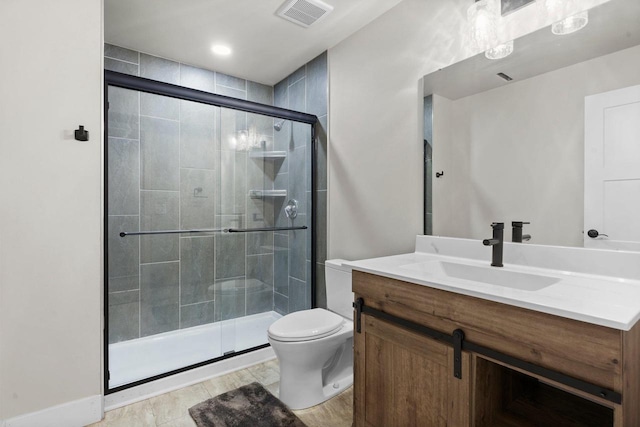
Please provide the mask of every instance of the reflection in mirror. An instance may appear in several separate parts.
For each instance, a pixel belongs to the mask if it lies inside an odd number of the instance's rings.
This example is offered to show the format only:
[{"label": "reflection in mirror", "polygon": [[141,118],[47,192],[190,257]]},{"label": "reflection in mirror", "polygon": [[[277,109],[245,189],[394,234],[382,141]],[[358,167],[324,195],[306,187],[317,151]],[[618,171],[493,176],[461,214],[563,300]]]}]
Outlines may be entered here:
[{"label": "reflection in mirror", "polygon": [[[493,222],[530,221],[525,234],[531,234],[531,243],[567,246],[583,246],[585,183],[585,97],[640,84],[640,2],[636,0],[611,0],[589,11],[589,24],[579,32],[563,36],[555,36],[548,27],[515,40],[515,51],[510,57],[492,62],[480,54],[424,77],[424,94],[430,97],[431,115],[425,103],[425,138],[430,131],[433,157],[428,169],[425,158],[425,225],[432,220],[432,235],[483,239]],[[432,179],[432,171],[446,171],[442,178]],[[507,227],[504,240],[511,240],[511,229]],[[514,80],[508,81],[497,74],[502,72]],[[426,201],[432,199],[432,210],[426,209]]]},{"label": "reflection in mirror", "polygon": [[430,95],[424,97],[423,109],[424,113],[424,136],[423,140],[424,148],[424,210],[424,234],[429,235],[433,234],[432,211],[432,205],[433,195],[432,191],[433,187],[432,181],[433,177],[432,158],[433,149],[432,145],[433,137],[432,119],[433,105],[433,97]]}]

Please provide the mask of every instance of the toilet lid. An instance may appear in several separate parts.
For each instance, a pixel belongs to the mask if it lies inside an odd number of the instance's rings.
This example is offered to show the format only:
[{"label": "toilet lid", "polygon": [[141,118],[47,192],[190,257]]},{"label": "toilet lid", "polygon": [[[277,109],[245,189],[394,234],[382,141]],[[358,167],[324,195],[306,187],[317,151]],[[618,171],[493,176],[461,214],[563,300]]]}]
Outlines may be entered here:
[{"label": "toilet lid", "polygon": [[281,341],[304,341],[318,339],[330,335],[342,327],[344,322],[344,318],[336,314],[324,309],[316,308],[317,309],[304,310],[288,314],[274,322],[269,328],[268,333],[273,339]]}]

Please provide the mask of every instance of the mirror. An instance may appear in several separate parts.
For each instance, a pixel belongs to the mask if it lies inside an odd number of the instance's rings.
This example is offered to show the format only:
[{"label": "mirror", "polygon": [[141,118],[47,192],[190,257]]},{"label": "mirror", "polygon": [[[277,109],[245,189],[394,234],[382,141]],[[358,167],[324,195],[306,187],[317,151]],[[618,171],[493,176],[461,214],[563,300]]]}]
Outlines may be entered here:
[{"label": "mirror", "polygon": [[[479,239],[491,237],[491,222],[505,222],[505,241],[511,240],[511,221],[526,221],[524,233],[532,236],[530,243],[566,246],[583,246],[584,216],[585,97],[640,84],[640,2],[636,0],[612,0],[589,10],[589,25],[575,33],[558,37],[547,27],[515,40],[513,54],[500,60],[488,60],[482,53],[423,77],[425,101],[425,146],[429,145],[431,158],[425,152],[425,229],[435,235]],[[508,81],[500,77],[499,72],[514,80]]]}]

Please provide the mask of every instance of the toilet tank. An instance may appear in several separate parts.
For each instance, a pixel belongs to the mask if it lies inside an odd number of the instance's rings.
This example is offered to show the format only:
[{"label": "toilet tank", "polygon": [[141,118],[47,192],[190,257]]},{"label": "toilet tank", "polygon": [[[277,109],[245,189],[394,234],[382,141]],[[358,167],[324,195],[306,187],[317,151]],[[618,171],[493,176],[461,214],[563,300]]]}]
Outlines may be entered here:
[{"label": "toilet tank", "polygon": [[342,264],[348,261],[339,259],[325,261],[326,294],[327,298],[327,308],[332,311],[348,319],[353,319],[353,308],[352,304],[354,300],[354,295],[352,291],[352,284],[351,279],[352,277],[351,268]]}]

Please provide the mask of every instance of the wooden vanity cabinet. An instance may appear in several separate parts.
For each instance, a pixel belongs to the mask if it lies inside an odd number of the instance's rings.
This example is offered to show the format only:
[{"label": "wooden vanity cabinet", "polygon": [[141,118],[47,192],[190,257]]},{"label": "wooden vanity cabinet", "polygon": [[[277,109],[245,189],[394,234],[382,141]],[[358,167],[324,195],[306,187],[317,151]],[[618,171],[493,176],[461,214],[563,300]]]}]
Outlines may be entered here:
[{"label": "wooden vanity cabinet", "polygon": [[359,390],[354,397],[355,413],[359,415],[356,420],[355,426],[385,427],[394,426],[436,426],[469,425],[470,374],[470,359],[468,354],[463,354],[463,382],[453,377],[453,348],[371,316],[362,315],[360,338],[355,341],[354,356],[357,361],[355,376],[355,390]]},{"label": "wooden vanity cabinet", "polygon": [[454,377],[454,350],[451,345],[430,338],[399,323],[362,312],[360,316],[360,332],[354,331],[354,427],[507,426],[511,427],[548,426],[640,427],[640,326],[627,332],[560,317],[361,272],[353,271],[353,286],[356,299],[363,298],[365,306],[451,336],[456,329],[464,332],[464,340],[620,394],[623,398],[619,404],[480,354],[461,351],[461,378]]}]

